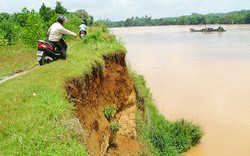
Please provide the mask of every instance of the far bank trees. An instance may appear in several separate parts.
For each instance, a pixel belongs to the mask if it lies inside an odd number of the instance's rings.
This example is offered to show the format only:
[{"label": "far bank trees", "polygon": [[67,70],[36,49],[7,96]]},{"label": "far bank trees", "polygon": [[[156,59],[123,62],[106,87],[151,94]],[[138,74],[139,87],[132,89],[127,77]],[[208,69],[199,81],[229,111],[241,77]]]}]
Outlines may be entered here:
[{"label": "far bank trees", "polygon": [[140,26],[146,26],[167,25],[188,25],[209,24],[250,24],[250,10],[243,10],[241,11],[237,11],[226,13],[211,13],[204,15],[196,13],[192,13],[191,15],[182,16],[178,17],[168,17],[164,18],[154,19],[146,15],[147,16],[141,17],[133,17],[129,18],[124,21],[112,21],[108,19],[102,21],[110,27],[119,27]]}]

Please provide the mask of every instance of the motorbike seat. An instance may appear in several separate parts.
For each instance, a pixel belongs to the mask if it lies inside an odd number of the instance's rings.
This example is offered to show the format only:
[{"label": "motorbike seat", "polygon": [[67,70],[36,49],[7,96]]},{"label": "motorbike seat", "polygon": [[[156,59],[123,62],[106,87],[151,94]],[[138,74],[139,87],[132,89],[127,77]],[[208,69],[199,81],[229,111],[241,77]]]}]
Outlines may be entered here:
[{"label": "motorbike seat", "polygon": [[57,48],[56,47],[53,42],[49,41],[48,42],[53,48]]},{"label": "motorbike seat", "polygon": [[50,45],[51,47],[55,48],[56,46],[51,42],[50,41],[38,40],[38,42]]}]

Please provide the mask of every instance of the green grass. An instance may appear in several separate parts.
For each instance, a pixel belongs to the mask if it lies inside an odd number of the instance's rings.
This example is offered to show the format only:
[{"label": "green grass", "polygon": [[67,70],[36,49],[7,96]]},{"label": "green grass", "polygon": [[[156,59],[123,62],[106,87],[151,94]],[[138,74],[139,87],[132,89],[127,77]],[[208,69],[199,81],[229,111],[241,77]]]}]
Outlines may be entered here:
[{"label": "green grass", "polygon": [[110,128],[111,126],[111,130],[113,134],[117,132],[118,132],[121,127],[122,126],[118,124],[120,123],[117,123],[113,122],[112,124],[111,122]]},{"label": "green grass", "polygon": [[[144,113],[138,110],[137,116],[137,130],[139,133],[139,139],[146,144],[150,145],[152,154],[166,156],[175,156],[186,151],[199,142],[204,133],[200,125],[182,119],[175,121],[169,121],[162,115],[161,115],[156,107],[150,91],[146,86],[146,82],[143,77],[139,75],[134,71],[130,70],[130,74],[131,74],[134,80],[135,86],[137,93],[137,103],[139,110],[143,110]],[[143,149],[145,153],[148,153],[147,149]]]},{"label": "green grass", "polygon": [[108,106],[110,107],[106,107],[104,110],[104,115],[109,122],[113,117],[115,113],[116,109],[117,108],[112,107]]},{"label": "green grass", "polygon": [[24,45],[20,43],[16,44],[18,45],[6,46],[0,46],[0,80],[3,79],[4,76],[10,75],[14,73],[24,69],[29,68],[37,64],[36,57],[36,49],[26,48],[24,48]]},{"label": "green grass", "polygon": [[[98,43],[83,44],[81,39],[76,39],[70,43],[68,54],[67,61],[60,60],[35,69],[27,74],[0,84],[0,137],[0,155],[83,155],[87,155],[87,153],[82,140],[84,134],[79,130],[77,123],[71,122],[75,118],[73,105],[68,103],[66,93],[64,89],[64,81],[72,77],[86,74],[91,72],[92,66],[99,64],[104,65],[103,55],[119,52],[125,52],[125,48],[115,41],[112,43],[93,41]],[[33,59],[36,60],[35,56]]]}]

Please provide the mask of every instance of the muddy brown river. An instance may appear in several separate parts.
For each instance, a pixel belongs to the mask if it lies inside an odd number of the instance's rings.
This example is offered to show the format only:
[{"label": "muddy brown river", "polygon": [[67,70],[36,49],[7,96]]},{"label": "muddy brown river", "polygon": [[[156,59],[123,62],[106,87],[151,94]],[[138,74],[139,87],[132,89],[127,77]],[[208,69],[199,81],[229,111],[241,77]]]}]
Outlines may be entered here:
[{"label": "muddy brown river", "polygon": [[[161,113],[171,120],[183,118],[199,123],[204,129],[206,133],[199,144],[184,154],[188,156],[245,156],[250,155],[250,25],[221,25],[228,31],[221,33],[215,32],[209,33],[193,32],[189,32],[189,28],[202,29],[204,26],[169,26],[147,27],[112,28],[111,31],[118,36],[125,45],[128,51],[127,60],[133,68],[145,77],[147,84],[151,89],[157,105]],[[212,27],[216,28],[220,25],[211,25],[205,27]]]}]

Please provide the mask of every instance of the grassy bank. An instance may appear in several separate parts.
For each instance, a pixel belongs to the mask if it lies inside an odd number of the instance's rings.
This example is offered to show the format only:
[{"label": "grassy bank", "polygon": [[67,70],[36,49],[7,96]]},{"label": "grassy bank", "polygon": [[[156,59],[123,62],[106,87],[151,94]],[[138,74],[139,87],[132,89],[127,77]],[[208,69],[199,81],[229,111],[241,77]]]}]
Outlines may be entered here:
[{"label": "grassy bank", "polygon": [[33,66],[37,64],[37,63],[36,59],[34,59],[36,56],[36,50],[34,49],[28,48],[24,48],[24,45],[20,43],[16,44],[18,45],[6,46],[0,46],[0,80],[5,76],[7,76],[20,71],[20,70],[28,68]]},{"label": "grassy bank", "polygon": [[[86,155],[86,151],[82,141],[83,132],[78,129],[78,122],[71,122],[75,121],[74,106],[68,103],[66,94],[63,84],[65,80],[76,75],[83,75],[91,72],[92,66],[99,64],[104,64],[102,56],[120,51],[125,52],[125,49],[114,40],[111,42],[112,35],[108,39],[104,39],[100,35],[109,36],[105,33],[101,34],[92,33],[95,37],[90,37],[87,45],[78,39],[72,41],[68,53],[67,61],[57,61],[38,68],[27,74],[17,78],[9,80],[4,83],[0,84],[0,140],[0,155]],[[103,39],[102,41],[97,41],[96,36]],[[109,39],[109,44],[105,41]]]},{"label": "grassy bank", "polygon": [[151,147],[151,150],[144,148],[145,155],[152,155],[150,153],[157,155],[168,156],[173,156],[177,155],[186,151],[199,142],[204,133],[200,125],[184,120],[186,119],[182,119],[175,121],[171,121],[167,120],[164,116],[160,114],[156,106],[151,93],[149,89],[146,85],[146,82],[142,76],[131,70],[130,72],[134,80],[137,93],[138,112],[137,115],[137,130],[139,133],[139,139],[143,142]]},{"label": "grassy bank", "polygon": [[[64,83],[67,79],[81,75],[89,74],[92,70],[92,66],[104,65],[103,55],[112,54],[119,52],[126,53],[126,49],[117,41],[113,35],[109,34],[106,27],[99,26],[89,29],[88,34],[83,40],[75,39],[69,42],[67,60],[61,60],[39,67],[28,73],[17,78],[6,81],[0,85],[0,155],[88,155],[83,140],[84,130],[79,129],[79,123],[75,116],[74,111],[75,107],[67,101],[67,95],[64,88]],[[176,155],[186,150],[199,141],[200,138],[203,134],[199,126],[183,120],[175,122],[166,121],[164,117],[160,115],[153,102],[151,93],[145,86],[145,82],[142,77],[132,72],[138,94],[138,104],[140,108],[144,113],[138,111],[138,129],[140,136],[140,140],[145,143],[145,147],[151,147],[151,150],[145,149],[145,154],[149,151],[157,155]],[[15,68],[10,68],[12,63],[11,59],[20,55],[10,50],[11,48],[20,50],[20,54],[27,51],[13,46],[9,48],[11,55],[5,56],[6,61],[5,68],[1,69],[5,74],[13,73],[16,70],[22,69],[24,64],[31,66],[37,63],[35,55],[30,52],[36,49],[27,52],[30,59],[30,63],[25,63],[20,58],[20,65]]]}]

